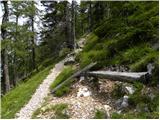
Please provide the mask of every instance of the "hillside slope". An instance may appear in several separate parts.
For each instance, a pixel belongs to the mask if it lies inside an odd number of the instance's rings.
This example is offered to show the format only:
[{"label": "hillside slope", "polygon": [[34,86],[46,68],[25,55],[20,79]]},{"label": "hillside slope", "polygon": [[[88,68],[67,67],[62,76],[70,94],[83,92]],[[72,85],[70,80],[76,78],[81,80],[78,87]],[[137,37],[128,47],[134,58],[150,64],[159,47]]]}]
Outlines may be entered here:
[{"label": "hillside slope", "polygon": [[147,64],[150,63],[154,64],[155,68],[153,73],[155,78],[151,81],[156,84],[157,84],[158,80],[158,65],[159,63],[158,58],[159,54],[158,47],[159,40],[157,39],[159,38],[158,31],[158,5],[155,3],[142,3],[138,2],[137,4],[134,2],[131,2],[124,4],[124,8],[129,8],[129,6],[133,6],[128,11],[128,15],[125,17],[116,16],[111,19],[104,20],[99,27],[96,28],[91,34],[86,37],[87,41],[86,45],[83,50],[82,53],[77,56],[77,60],[79,60],[81,68],[88,64],[92,61],[98,61],[97,68],[101,68],[112,65],[124,65],[128,67],[132,71],[147,71]]},{"label": "hillside slope", "polygon": [[[85,35],[80,39],[85,39],[86,43],[81,53],[76,54],[76,58],[73,65],[68,65],[69,67],[63,70],[56,79],[51,86],[50,89],[52,89],[65,80],[75,72],[74,68],[78,70],[93,62],[98,61],[97,65],[92,70],[99,70],[113,67],[115,68],[121,66],[127,68],[127,72],[131,71],[140,72],[147,71],[147,66],[150,62],[154,67],[152,72],[152,76],[148,84],[144,84],[135,82],[133,84],[114,81],[106,79],[98,79],[99,81],[97,83],[97,79],[89,78],[84,78],[84,80],[81,78],[75,78],[76,82],[69,83],[64,86],[60,89],[54,94],[50,94],[46,97],[45,101],[40,108],[37,109],[32,116],[34,118],[86,118],[104,118],[138,118],[136,119],[145,118],[159,118],[159,92],[158,94],[159,86],[159,46],[157,46],[159,42],[158,27],[158,4],[155,2],[150,2],[146,3],[140,2],[125,2],[123,5],[124,9],[117,10],[111,18],[106,18],[100,23],[98,23],[91,33]],[[49,70],[48,71],[48,67],[43,77],[39,80],[30,92],[30,80],[20,86],[19,86],[5,96],[2,100],[2,118],[11,118],[31,97],[30,93],[33,93],[38,85],[42,82]],[[119,110],[117,103],[126,97],[127,96],[128,103],[127,107]],[[84,88],[88,90],[86,91],[93,94],[88,94],[88,96],[78,95],[78,92]],[[134,92],[131,94],[128,93],[123,89],[127,87],[134,88]],[[35,79],[38,81],[39,76],[41,76],[41,72],[36,75]],[[98,85],[102,87],[102,91],[97,88]],[[19,95],[22,96],[18,99],[15,97]],[[27,89],[24,94],[24,87]],[[20,104],[17,107],[14,103]],[[128,11],[123,13],[123,10]],[[115,71],[119,71],[116,68]],[[115,9],[118,7],[116,5]],[[35,80],[33,78],[32,82]]]}]

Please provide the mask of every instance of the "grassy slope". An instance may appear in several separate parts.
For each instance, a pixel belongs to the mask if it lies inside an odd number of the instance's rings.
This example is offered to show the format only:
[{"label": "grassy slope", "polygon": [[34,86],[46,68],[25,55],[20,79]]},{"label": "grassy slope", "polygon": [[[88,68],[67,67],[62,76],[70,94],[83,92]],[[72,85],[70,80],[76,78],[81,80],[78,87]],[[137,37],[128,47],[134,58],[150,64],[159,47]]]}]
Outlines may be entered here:
[{"label": "grassy slope", "polygon": [[[78,55],[76,59],[80,62],[80,66],[83,67],[93,61],[98,61],[97,66],[93,69],[98,69],[106,66],[113,65],[125,65],[129,67],[133,71],[147,71],[146,65],[151,62],[154,64],[155,68],[153,72],[153,76],[150,85],[156,87],[159,81],[159,67],[158,69],[159,63],[159,51],[152,48],[153,44],[158,43],[158,3],[156,2],[145,3],[141,2],[142,3],[136,2],[132,2],[123,5],[128,5],[133,7],[138,8],[134,12],[124,19],[123,17],[116,17],[109,20],[104,21],[101,26],[98,27],[91,33],[86,37],[87,42],[82,52]],[[137,113],[132,111],[130,112],[126,112],[126,114],[122,114],[118,116],[117,114],[112,116],[114,118],[158,118],[159,115],[157,107],[155,107],[159,105],[159,100],[158,94],[155,94],[154,103],[146,96],[141,95],[141,92],[136,92],[132,97],[132,102],[135,102],[140,105],[146,104],[150,110],[150,112],[144,113]],[[149,99],[147,103],[144,99],[137,101],[137,99],[142,97]],[[159,90],[156,88],[155,92]],[[134,104],[133,107],[137,107]]]},{"label": "grassy slope", "polygon": [[[57,77],[55,81],[51,84],[50,88],[51,90],[55,88],[57,86],[63,82],[72,75],[75,71],[74,67],[73,69],[72,66],[68,66],[65,68],[64,69]],[[55,92],[55,96],[60,97],[64,95],[64,94],[69,92],[70,90],[70,86],[72,82],[72,81],[71,79],[68,83],[67,81],[65,85],[64,85],[59,89]]]},{"label": "grassy slope", "polygon": [[14,116],[20,109],[22,107],[28,102],[32,95],[34,93],[36,89],[39,85],[46,77],[49,73],[50,69],[53,68],[53,65],[52,65],[48,67],[38,73],[29,79],[28,78],[27,82],[21,84],[12,90],[3,97],[1,103],[2,103],[1,108],[2,106],[2,111],[1,115],[3,116],[0,116],[4,119],[5,117],[5,119],[10,118],[14,118]]},{"label": "grassy slope", "polygon": [[76,59],[80,61],[80,66],[83,67],[90,63],[92,61],[98,61],[98,63],[96,67],[99,68],[110,65],[125,65],[129,67],[133,71],[146,71],[146,66],[149,62],[153,62],[157,67],[158,65],[158,50],[155,50],[152,48],[153,44],[158,43],[158,7],[157,2],[149,3],[148,4],[140,2],[130,2],[130,4],[128,3],[124,4],[124,6],[131,5],[132,7],[135,6],[136,10],[131,14],[127,17],[114,17],[110,19],[103,22],[101,26],[97,27],[90,35],[86,37],[87,41],[86,45],[83,50],[78,56]]}]

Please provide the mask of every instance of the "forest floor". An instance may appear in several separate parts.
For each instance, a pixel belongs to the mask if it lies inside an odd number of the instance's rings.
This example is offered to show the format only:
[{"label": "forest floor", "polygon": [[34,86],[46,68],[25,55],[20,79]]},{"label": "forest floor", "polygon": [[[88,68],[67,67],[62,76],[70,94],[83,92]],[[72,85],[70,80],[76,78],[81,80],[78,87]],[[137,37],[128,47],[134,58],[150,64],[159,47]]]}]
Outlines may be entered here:
[{"label": "forest floor", "polygon": [[[89,82],[83,81],[82,82],[78,81],[71,87],[71,92],[64,96],[60,97],[53,97],[53,95],[50,95],[46,98],[45,105],[40,108],[42,110],[38,115],[37,114],[35,118],[40,119],[52,119],[54,115],[52,114],[55,113],[51,110],[45,110],[51,107],[49,106],[54,106],[58,104],[67,104],[68,106],[66,113],[69,117],[71,119],[89,119],[94,118],[96,110],[106,111],[107,115],[106,118],[110,118],[110,113],[114,111],[114,101],[110,95],[111,95],[113,89],[116,82],[108,80],[109,81],[103,80],[101,81],[103,81],[101,85],[102,90],[100,93],[95,90],[90,84]],[[78,91],[83,88],[86,88],[92,93],[88,96],[77,96]]]},{"label": "forest floor", "polygon": [[54,68],[52,69],[50,73],[39,86],[36,91],[32,96],[32,97],[26,105],[22,108],[21,107],[20,113],[19,111],[16,115],[16,117],[21,119],[22,118],[31,118],[32,115],[35,110],[40,107],[43,102],[44,102],[44,98],[47,97],[48,93],[50,92],[49,89],[49,88],[51,84],[56,78],[63,69],[64,65],[64,61],[60,61],[60,62],[56,64]]}]

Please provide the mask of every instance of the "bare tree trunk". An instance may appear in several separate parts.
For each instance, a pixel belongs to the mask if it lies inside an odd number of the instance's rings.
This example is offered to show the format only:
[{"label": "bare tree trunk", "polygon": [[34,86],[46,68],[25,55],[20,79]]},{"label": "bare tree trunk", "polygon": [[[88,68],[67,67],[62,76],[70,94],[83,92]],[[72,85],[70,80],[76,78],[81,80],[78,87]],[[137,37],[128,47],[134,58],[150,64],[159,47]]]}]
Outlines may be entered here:
[{"label": "bare tree trunk", "polygon": [[[33,34],[31,41],[32,46],[31,44],[32,48],[32,69],[35,69],[36,68],[35,61],[35,47],[34,36]],[[34,17],[32,16],[31,18],[31,22],[32,32],[34,35]]]},{"label": "bare tree trunk", "polygon": [[71,21],[72,25],[72,49],[76,48],[75,47],[75,2],[76,1],[72,0],[72,23]]},{"label": "bare tree trunk", "polygon": [[[3,57],[5,57],[1,59],[3,59],[3,71],[5,88],[5,92],[8,92],[10,89],[10,85],[9,74],[8,61],[8,57],[6,48],[4,49],[3,50]],[[4,13],[2,21],[2,25],[1,30],[2,39],[5,40],[7,38],[7,34],[6,25],[9,20],[8,17],[9,13],[8,9],[8,5],[7,1],[2,1],[2,2],[4,6]]]},{"label": "bare tree trunk", "polygon": [[[13,68],[14,76],[13,81],[13,85],[16,86],[17,82],[17,73],[16,60],[16,51],[14,52],[13,65],[14,63]],[[15,43],[18,39],[17,37],[18,35],[18,23],[19,15],[16,15],[16,30]]]},{"label": "bare tree trunk", "polygon": [[92,10],[91,1],[89,1],[89,10],[88,15],[89,27],[89,32],[93,31],[92,30]]},{"label": "bare tree trunk", "polygon": [[107,17],[109,20],[110,16],[110,3],[108,1],[107,6]]},{"label": "bare tree trunk", "polygon": [[[34,39],[35,41],[34,30],[34,14],[31,14],[30,18],[31,20],[31,29],[33,34],[31,39],[31,43],[32,49],[31,47],[32,51],[32,59],[31,57],[32,63],[32,69],[33,71],[36,67],[35,58],[35,44]],[[34,7],[34,1],[32,1],[31,5],[32,3],[32,7]]]},{"label": "bare tree trunk", "polygon": [[65,32],[66,40],[66,44],[68,48],[71,48],[71,27],[69,17],[69,8],[68,3],[66,0],[65,7]]}]

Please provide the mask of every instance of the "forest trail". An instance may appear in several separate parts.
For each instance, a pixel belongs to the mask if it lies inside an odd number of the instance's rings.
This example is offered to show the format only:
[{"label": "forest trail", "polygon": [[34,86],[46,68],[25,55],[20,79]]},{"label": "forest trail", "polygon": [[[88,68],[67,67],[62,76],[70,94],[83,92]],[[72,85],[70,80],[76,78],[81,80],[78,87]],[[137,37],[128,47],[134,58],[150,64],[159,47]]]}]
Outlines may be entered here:
[{"label": "forest trail", "polygon": [[35,92],[32,96],[32,97],[28,103],[22,108],[21,108],[20,112],[16,114],[16,117],[19,119],[27,119],[31,118],[32,115],[35,110],[40,107],[43,102],[44,102],[44,98],[47,97],[48,93],[50,92],[49,89],[49,88],[52,83],[63,69],[64,65],[64,60],[61,61],[55,65],[55,66],[51,71],[50,73],[39,86]]},{"label": "forest trail", "polygon": [[[21,107],[20,113],[19,111],[16,115],[16,117],[19,119],[28,119],[32,117],[33,112],[39,108],[45,100],[44,98],[47,97],[50,91],[49,88],[50,86],[56,78],[62,71],[64,67],[64,64],[67,59],[67,56],[65,59],[56,64],[54,68],[51,71],[51,72],[44,80],[39,86],[36,91],[32,96],[32,97],[28,103],[22,108]],[[83,38],[78,41],[78,45],[82,47],[81,48],[83,47],[85,43],[85,39]],[[76,54],[80,52],[78,48],[74,50],[77,51]]]}]

